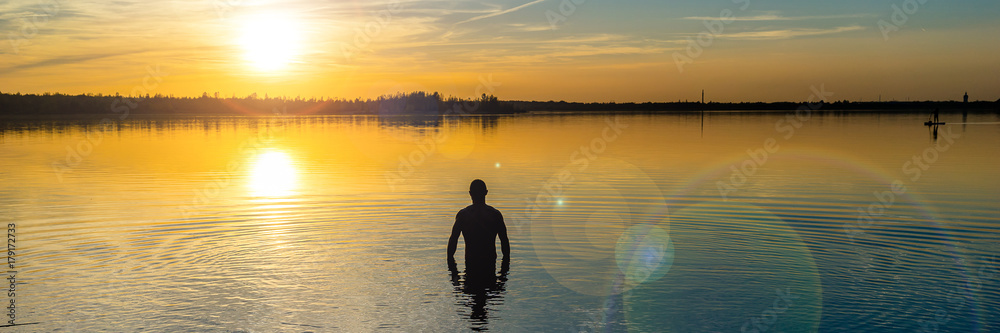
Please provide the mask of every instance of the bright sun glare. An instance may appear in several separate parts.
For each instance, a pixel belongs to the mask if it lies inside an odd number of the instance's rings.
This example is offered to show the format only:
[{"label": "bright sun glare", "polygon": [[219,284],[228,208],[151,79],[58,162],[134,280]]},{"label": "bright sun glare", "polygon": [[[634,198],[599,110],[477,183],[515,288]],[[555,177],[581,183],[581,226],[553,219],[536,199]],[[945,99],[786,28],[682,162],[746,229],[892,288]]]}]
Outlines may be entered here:
[{"label": "bright sun glare", "polygon": [[243,21],[239,43],[244,52],[244,58],[256,69],[262,71],[273,71],[282,69],[296,61],[301,48],[302,30],[297,24],[295,19],[288,15],[276,13],[246,16]]},{"label": "bright sun glare", "polygon": [[259,155],[253,165],[250,173],[249,186],[253,196],[264,197],[279,197],[291,195],[296,186],[296,170],[291,159],[286,153],[277,151],[269,151]]}]

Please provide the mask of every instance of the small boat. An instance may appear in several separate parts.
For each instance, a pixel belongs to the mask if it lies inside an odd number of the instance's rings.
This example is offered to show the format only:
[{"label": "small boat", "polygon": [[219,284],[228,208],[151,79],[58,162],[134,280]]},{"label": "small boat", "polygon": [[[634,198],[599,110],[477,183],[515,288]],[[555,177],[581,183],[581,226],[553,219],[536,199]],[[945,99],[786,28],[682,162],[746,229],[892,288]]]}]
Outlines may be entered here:
[{"label": "small boat", "polygon": [[945,125],[945,122],[938,122],[928,121],[923,124],[926,126],[943,125]]}]

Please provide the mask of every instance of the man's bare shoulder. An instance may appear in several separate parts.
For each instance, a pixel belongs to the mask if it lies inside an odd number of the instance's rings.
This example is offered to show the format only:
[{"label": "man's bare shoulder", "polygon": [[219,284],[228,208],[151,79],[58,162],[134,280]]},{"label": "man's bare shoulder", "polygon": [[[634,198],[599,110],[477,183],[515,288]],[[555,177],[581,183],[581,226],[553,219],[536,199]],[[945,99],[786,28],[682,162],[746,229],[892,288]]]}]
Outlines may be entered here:
[{"label": "man's bare shoulder", "polygon": [[472,205],[471,205],[459,210],[459,211],[456,215],[456,222],[462,221],[468,219],[469,216],[472,212]]},{"label": "man's bare shoulder", "polygon": [[483,211],[487,212],[491,214],[502,215],[499,210],[489,205],[478,205],[474,204],[466,207],[460,210],[455,218],[461,218],[464,216],[468,216],[477,212],[481,212]]},{"label": "man's bare shoulder", "polygon": [[487,205],[486,206],[491,212],[497,214],[495,215],[500,215],[502,216],[501,212],[497,209],[491,206]]}]

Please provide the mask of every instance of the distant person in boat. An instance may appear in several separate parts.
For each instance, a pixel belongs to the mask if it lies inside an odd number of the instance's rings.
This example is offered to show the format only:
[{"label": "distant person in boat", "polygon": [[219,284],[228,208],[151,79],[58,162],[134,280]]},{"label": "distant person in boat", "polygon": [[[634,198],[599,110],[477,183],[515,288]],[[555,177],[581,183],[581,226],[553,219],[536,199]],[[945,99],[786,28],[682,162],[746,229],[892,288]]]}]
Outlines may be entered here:
[{"label": "distant person in boat", "polygon": [[509,241],[502,214],[496,209],[486,204],[485,199],[488,191],[484,181],[477,179],[470,184],[469,193],[473,203],[458,212],[448,243],[447,254],[449,269],[455,269],[454,255],[457,249],[459,235],[463,236],[465,244],[466,274],[484,273],[495,274],[497,254],[495,245],[495,241],[499,235],[503,257],[503,268],[509,267],[510,253]]},{"label": "distant person in boat", "polygon": [[939,109],[935,109],[933,115],[933,123],[939,123]]}]

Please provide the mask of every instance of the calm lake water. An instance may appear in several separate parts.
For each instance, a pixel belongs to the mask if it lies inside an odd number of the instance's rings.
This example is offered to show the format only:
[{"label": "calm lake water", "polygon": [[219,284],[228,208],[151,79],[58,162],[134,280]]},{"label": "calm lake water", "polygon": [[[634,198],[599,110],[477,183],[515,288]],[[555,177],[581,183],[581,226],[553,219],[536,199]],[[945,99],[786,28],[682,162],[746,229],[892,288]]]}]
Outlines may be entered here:
[{"label": "calm lake water", "polygon": [[[945,124],[936,136],[923,124],[928,114],[818,113],[797,120],[787,112],[667,114],[663,115],[541,114],[504,117],[408,118],[394,117],[236,117],[132,118],[121,121],[4,121],[0,127],[0,216],[14,231],[15,308],[17,331],[217,331],[222,332],[447,331],[882,332],[1000,332],[1000,175],[1000,124]],[[469,287],[462,272],[450,273],[445,260],[447,238],[457,211],[469,204],[468,183],[480,177],[491,189],[486,201],[504,213],[512,244],[511,270],[485,288]],[[946,122],[996,123],[999,114],[943,114]]]}]

